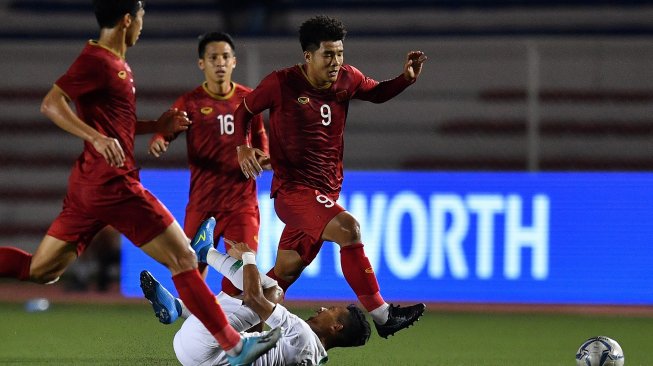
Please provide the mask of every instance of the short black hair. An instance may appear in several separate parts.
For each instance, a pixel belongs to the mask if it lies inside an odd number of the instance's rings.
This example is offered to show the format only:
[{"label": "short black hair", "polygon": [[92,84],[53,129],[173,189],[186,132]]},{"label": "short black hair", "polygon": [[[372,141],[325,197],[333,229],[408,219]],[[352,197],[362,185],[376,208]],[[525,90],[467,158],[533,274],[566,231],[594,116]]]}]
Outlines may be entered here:
[{"label": "short black hair", "polygon": [[211,32],[200,35],[198,38],[199,42],[198,47],[198,55],[201,60],[205,54],[206,45],[211,42],[225,42],[229,44],[234,54],[235,54],[235,45],[232,37],[228,33],[222,32]]},{"label": "short black hair", "polygon": [[323,15],[319,15],[305,21],[299,28],[299,33],[300,43],[303,51],[307,51],[312,52],[319,49],[321,41],[339,41],[344,40],[347,32],[342,22],[334,18]]},{"label": "short black hair", "polygon": [[95,15],[100,28],[113,28],[126,13],[136,17],[137,12],[145,7],[145,1],[141,0],[94,0],[93,3]]},{"label": "short black hair", "polygon": [[343,325],[343,330],[338,335],[334,341],[333,347],[356,347],[364,345],[369,340],[371,332],[370,325],[365,316],[365,313],[360,308],[353,304],[347,306],[348,313],[342,316],[339,320]]}]

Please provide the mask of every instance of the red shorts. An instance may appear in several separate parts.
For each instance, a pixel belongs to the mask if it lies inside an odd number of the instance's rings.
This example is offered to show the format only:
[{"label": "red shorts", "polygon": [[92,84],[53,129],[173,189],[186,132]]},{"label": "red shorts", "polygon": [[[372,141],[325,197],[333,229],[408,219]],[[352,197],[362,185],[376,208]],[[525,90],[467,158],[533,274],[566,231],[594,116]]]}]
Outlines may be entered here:
[{"label": "red shorts", "polygon": [[323,242],[321,237],[325,227],[334,217],[346,210],[336,202],[338,195],[326,195],[312,188],[300,185],[287,185],[281,187],[276,193],[274,204],[277,215],[286,225],[280,238],[279,249],[297,251],[306,265],[310,264],[320,251]]},{"label": "red shorts", "polygon": [[69,183],[62,211],[54,221],[48,230],[47,234],[61,240],[68,242],[76,243],[78,255],[82,253],[90,243],[94,236],[105,226],[110,225],[123,234],[138,247],[148,243],[164,231],[168,226],[174,222],[174,218],[167,208],[135,178],[127,176],[122,176],[113,179],[101,186]]},{"label": "red shorts", "polygon": [[244,211],[233,211],[229,212],[219,211],[186,211],[184,226],[184,230],[187,236],[192,239],[195,235],[201,223],[207,218],[213,216],[216,220],[216,225],[214,233],[214,240],[216,247],[220,236],[233,241],[246,243],[253,251],[258,251],[258,238],[260,222],[259,207],[255,207]]}]

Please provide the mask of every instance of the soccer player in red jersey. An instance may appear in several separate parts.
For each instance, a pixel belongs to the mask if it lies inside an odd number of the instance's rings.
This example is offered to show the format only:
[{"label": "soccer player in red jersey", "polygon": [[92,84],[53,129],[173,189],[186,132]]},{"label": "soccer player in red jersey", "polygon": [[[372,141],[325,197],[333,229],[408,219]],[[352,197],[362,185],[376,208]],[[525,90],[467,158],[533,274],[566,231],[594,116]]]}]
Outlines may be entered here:
[{"label": "soccer player in red jersey", "polygon": [[[247,96],[235,114],[235,126],[248,126],[252,117],[266,109],[270,109],[270,157],[274,174],[272,182],[271,196],[275,199],[275,212],[286,225],[280,240],[275,267],[268,273],[285,290],[298,278],[303,270],[315,258],[324,241],[336,242],[340,247],[340,257],[344,276],[362,304],[372,314],[378,334],[385,338],[413,324],[422,314],[425,308],[424,304],[402,307],[390,305],[382,298],[376,276],[364,252],[358,221],[337,202],[343,178],[343,164],[344,128],[350,99],[357,99],[379,103],[390,100],[417,80],[427,56],[421,51],[409,51],[401,75],[389,80],[378,82],[364,75],[354,67],[343,63],[345,28],[339,20],[324,16],[318,16],[305,21],[299,29],[300,41],[304,54],[305,63],[273,72],[263,79],[259,86]],[[248,146],[245,140],[238,148],[238,159],[245,176],[255,178],[260,174],[259,153]]]},{"label": "soccer player in red jersey", "polygon": [[[33,255],[12,247],[0,247],[0,277],[10,277],[40,283],[53,283],[85,249],[95,234],[105,226],[111,225],[126,236],[146,253],[169,269],[180,296],[190,311],[198,317],[229,355],[232,364],[247,364],[274,345],[276,339],[265,339],[261,342],[245,340],[228,322],[227,318],[197,270],[197,259],[184,232],[164,205],[141,185],[133,154],[134,134],[156,132],[160,123],[137,121],[135,107],[135,90],[132,72],[125,59],[126,49],[136,44],[143,26],[144,2],[135,0],[94,0],[94,10],[100,29],[99,40],[89,42],[65,74],[59,78],[43,100],[41,107],[42,112],[62,129],[84,140],[84,150],[76,162],[71,173],[62,211],[51,225],[46,235]],[[183,119],[180,112],[168,112],[160,121]],[[75,101],[77,115],[71,108],[69,101]]]},{"label": "soccer player in red jersey", "polygon": [[[258,234],[260,222],[256,184],[242,175],[235,151],[246,137],[261,153],[263,158],[267,160],[268,142],[262,115],[253,116],[251,134],[245,136],[244,129],[234,127],[233,113],[251,89],[232,81],[232,73],[236,66],[235,45],[231,35],[220,32],[212,32],[200,35],[198,47],[198,65],[206,79],[201,85],[177,99],[172,107],[186,113],[192,124],[186,132],[187,154],[191,178],[189,197],[185,215],[184,230],[188,237],[192,237],[205,219],[215,217],[216,223],[214,244],[221,236],[236,242],[244,242],[255,252],[258,247]],[[158,157],[167,150],[169,144],[179,134],[156,134],[150,143],[150,153]],[[235,296],[241,292],[225,277],[222,282],[223,292]],[[206,265],[200,262],[200,271],[205,273]],[[225,241],[227,251],[231,246]]]}]

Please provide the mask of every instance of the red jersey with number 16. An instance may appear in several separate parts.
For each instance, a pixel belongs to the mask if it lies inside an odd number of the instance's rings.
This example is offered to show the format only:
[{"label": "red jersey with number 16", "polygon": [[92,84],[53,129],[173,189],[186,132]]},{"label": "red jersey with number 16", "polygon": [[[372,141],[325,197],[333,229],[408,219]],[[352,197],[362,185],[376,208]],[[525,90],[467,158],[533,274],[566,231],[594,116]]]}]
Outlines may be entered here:
[{"label": "red jersey with number 16", "polygon": [[343,65],[335,82],[324,88],[317,88],[310,83],[301,64],[296,66],[273,72],[264,78],[258,87],[245,98],[245,105],[250,113],[257,114],[266,109],[270,109],[270,156],[274,174],[271,194],[273,198],[277,190],[286,183],[296,183],[314,188],[325,194],[338,194],[341,188],[343,176],[344,129],[350,100],[354,98],[379,103],[384,102],[398,94],[411,84],[403,75],[380,83],[364,75],[352,65]]},{"label": "red jersey with number 16", "polygon": [[135,88],[131,70],[125,59],[112,51],[99,45],[96,41],[89,41],[84,49],[65,74],[54,83],[76,104],[77,115],[85,122],[106,136],[117,139],[125,154],[124,164],[121,168],[111,167],[89,142],[84,142],[84,150],[77,160],[69,178],[71,182],[93,185],[100,185],[117,176],[129,174],[138,178],[138,174],[133,153],[136,123]]},{"label": "red jersey with number 16", "polygon": [[209,92],[205,83],[192,91],[182,96],[174,103],[173,108],[186,112],[192,123],[186,133],[187,150],[191,179],[187,209],[194,211],[223,211],[250,210],[258,206],[255,181],[245,178],[238,163],[236,147],[246,138],[251,144],[267,153],[267,137],[261,115],[255,116],[252,121],[251,136],[245,136],[245,128],[234,124],[234,112],[251,89],[232,82],[232,90],[226,95],[222,96]]}]

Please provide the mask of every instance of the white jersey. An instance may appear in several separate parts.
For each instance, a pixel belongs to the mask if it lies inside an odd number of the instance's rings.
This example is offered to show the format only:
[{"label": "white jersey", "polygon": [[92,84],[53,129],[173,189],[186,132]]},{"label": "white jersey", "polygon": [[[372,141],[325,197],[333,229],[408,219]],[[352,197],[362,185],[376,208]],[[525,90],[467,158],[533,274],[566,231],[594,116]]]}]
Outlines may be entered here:
[{"label": "white jersey", "polygon": [[[275,366],[280,365],[314,366],[326,364],[327,358],[327,353],[317,336],[306,322],[290,312],[283,305],[277,304],[271,316],[266,320],[266,324],[272,328],[282,327],[282,335],[275,347],[271,349],[254,362],[253,366]],[[179,361],[185,366],[196,365],[229,366],[226,355],[215,339],[195,316],[189,316],[176,334],[173,343],[175,352]],[[218,294],[218,300],[230,323],[240,332],[244,331],[259,322],[259,317],[250,309],[242,305],[242,301],[222,293]],[[268,332],[260,333],[244,333],[245,337],[261,335]]]}]

